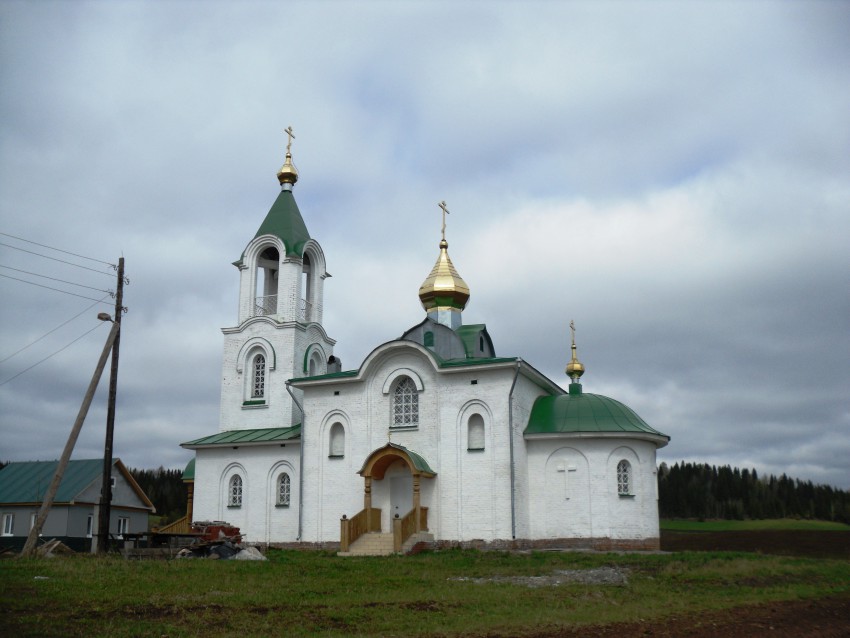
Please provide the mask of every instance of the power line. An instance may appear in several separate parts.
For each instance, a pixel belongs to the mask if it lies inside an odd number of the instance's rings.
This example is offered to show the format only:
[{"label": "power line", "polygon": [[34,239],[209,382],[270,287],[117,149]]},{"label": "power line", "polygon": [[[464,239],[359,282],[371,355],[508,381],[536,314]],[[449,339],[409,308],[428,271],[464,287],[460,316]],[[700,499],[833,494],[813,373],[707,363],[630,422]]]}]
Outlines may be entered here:
[{"label": "power line", "polygon": [[4,385],[17,378],[45,361],[60,353],[87,335],[98,328],[106,322],[101,322],[78,337],[60,349],[51,354],[13,376],[0,383],[0,386]]},{"label": "power line", "polygon": [[[70,295],[97,302],[101,302],[102,300],[95,299],[67,291],[62,290],[39,284],[14,277],[13,277],[0,273],[0,277],[14,280],[29,284],[35,286],[40,287],[59,292]],[[100,292],[107,292],[111,297],[115,293],[105,291]]]},{"label": "power line", "polygon": [[97,270],[89,267],[52,257],[31,251],[15,246],[1,242],[0,241],[0,246],[4,246],[30,254],[48,259],[94,272],[111,277],[113,276],[112,273],[108,273],[101,270]]},{"label": "power line", "polygon": [[30,347],[51,334],[88,311],[99,303],[105,301],[106,297],[104,298],[85,308],[85,309],[46,333],[40,337],[4,358],[0,359],[0,363],[4,362]]},{"label": "power line", "polygon": [[4,268],[25,274],[36,276],[58,282],[85,288],[112,295],[110,291],[97,288],[48,276],[19,269],[3,265],[0,265],[0,268]]},{"label": "power line", "polygon": [[39,246],[45,248],[84,259],[104,264],[116,269],[116,265],[102,260],[89,257],[46,245],[9,234],[0,232],[1,235]]}]

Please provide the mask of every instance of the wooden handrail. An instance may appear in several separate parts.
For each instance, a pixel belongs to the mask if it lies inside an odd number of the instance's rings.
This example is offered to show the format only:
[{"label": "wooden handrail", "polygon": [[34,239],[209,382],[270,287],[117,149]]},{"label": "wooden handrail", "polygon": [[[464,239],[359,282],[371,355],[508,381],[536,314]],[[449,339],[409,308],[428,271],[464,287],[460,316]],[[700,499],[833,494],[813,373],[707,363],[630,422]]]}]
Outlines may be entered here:
[{"label": "wooden handrail", "polygon": [[404,516],[393,520],[393,530],[394,552],[400,552],[404,544],[413,534],[423,530],[427,530],[427,507],[420,507],[419,525],[416,524],[416,511],[415,507]]},{"label": "wooden handrail", "polygon": [[372,508],[369,510],[363,509],[351,518],[343,516],[340,522],[341,526],[340,531],[340,551],[344,552],[348,552],[351,545],[361,536],[366,533],[373,531],[380,531],[380,526],[381,510],[376,508]]}]

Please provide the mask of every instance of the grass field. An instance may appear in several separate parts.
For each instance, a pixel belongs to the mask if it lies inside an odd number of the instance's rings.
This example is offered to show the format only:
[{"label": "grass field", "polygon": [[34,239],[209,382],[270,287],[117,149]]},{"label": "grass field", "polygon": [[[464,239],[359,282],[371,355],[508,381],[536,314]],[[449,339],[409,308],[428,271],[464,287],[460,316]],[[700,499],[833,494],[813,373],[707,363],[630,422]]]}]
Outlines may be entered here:
[{"label": "grass field", "polygon": [[[8,636],[241,636],[460,636],[464,635],[513,636],[592,624],[653,619],[727,609],[746,604],[827,596],[850,591],[850,564],[840,560],[820,560],[738,553],[616,554],[540,552],[528,553],[445,551],[403,557],[341,558],[329,553],[271,550],[267,562],[191,560],[137,561],[80,555],[50,559],[9,559],[0,561],[0,634]],[[589,582],[538,585],[528,577],[558,576],[559,569],[591,577]],[[611,585],[593,578],[598,573],[622,575],[626,580]]]},{"label": "grass field", "polygon": [[663,519],[660,524],[661,530],[682,531],[750,531],[773,530],[830,531],[850,531],[850,526],[841,523],[817,520],[787,519],[743,520],[708,520],[701,522],[694,520],[677,520]]}]

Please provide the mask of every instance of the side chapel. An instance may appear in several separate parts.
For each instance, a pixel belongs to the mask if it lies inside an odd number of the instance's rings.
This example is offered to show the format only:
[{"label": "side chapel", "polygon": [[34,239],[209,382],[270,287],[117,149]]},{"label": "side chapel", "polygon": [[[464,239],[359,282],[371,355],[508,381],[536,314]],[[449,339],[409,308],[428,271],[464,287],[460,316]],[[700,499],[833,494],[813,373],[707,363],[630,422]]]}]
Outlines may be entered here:
[{"label": "side chapel", "polygon": [[323,328],[324,285],[329,275],[321,245],[310,236],[292,191],[299,175],[291,159],[292,127],[284,163],[277,176],[282,189],[255,235],[236,262],[240,277],[237,324],[225,329],[219,432],[181,444],[194,452],[194,520],[223,520],[240,527],[248,542],[334,546],[350,552],[369,542],[400,552],[416,542],[511,547],[659,548],[656,450],[670,442],[627,406],[609,397],[584,392],[573,330],[567,390],[518,356],[498,356],[486,325],[462,323],[471,291],[450,260],[445,233],[445,203],[437,262],[418,290],[426,316],[397,339],[377,346],[356,369],[344,370],[333,352],[335,342]]}]

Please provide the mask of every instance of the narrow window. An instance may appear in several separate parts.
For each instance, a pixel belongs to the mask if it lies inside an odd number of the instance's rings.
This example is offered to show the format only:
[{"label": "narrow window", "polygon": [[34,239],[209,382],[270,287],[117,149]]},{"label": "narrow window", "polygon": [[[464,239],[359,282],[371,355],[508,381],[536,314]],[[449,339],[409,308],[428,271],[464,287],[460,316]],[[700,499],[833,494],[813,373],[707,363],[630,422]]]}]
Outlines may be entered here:
[{"label": "narrow window", "polygon": [[396,386],[394,391],[393,402],[393,419],[392,423],[394,427],[418,427],[418,395],[415,384],[411,378],[403,376]]},{"label": "narrow window", "polygon": [[289,475],[286,473],[281,473],[278,478],[277,485],[277,506],[284,506],[288,507],[290,504],[290,491],[291,483]]},{"label": "narrow window", "polygon": [[251,398],[254,399],[260,399],[264,397],[265,393],[265,386],[266,364],[265,357],[261,354],[257,354],[253,360],[253,378]]},{"label": "narrow window", "polygon": [[86,537],[90,538],[92,537],[93,529],[93,515],[88,515],[87,519],[86,530]]},{"label": "narrow window", "polygon": [[485,446],[485,427],[483,417],[478,413],[471,415],[468,421],[468,450],[484,450]]},{"label": "narrow window", "polygon": [[434,347],[434,333],[431,331],[426,331],[424,334],[423,345],[426,347]]},{"label": "narrow window", "polygon": [[345,450],[345,433],[343,425],[338,422],[333,424],[330,430],[329,451],[329,457],[343,457]]},{"label": "narrow window", "polygon": [[623,496],[631,494],[631,467],[629,462],[625,460],[621,460],[617,466],[617,490],[619,495]]},{"label": "narrow window", "polygon": [[7,513],[3,515],[3,529],[2,536],[12,536],[14,528],[14,513]]},{"label": "narrow window", "polygon": [[29,530],[31,530],[35,527],[38,515],[37,512],[32,512],[30,518],[30,525]]},{"label": "narrow window", "polygon": [[242,503],[242,499],[243,483],[240,475],[237,474],[232,476],[229,482],[228,497],[228,507],[241,507]]},{"label": "narrow window", "polygon": [[129,518],[125,517],[118,517],[118,525],[117,532],[119,537],[122,537],[129,532]]}]

